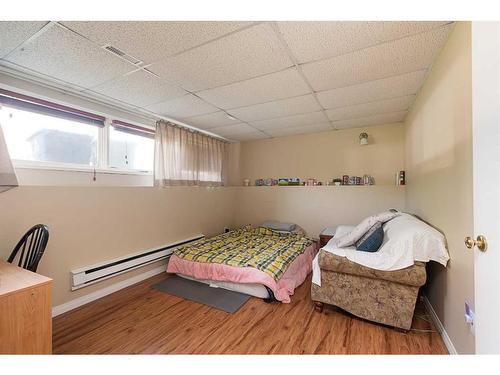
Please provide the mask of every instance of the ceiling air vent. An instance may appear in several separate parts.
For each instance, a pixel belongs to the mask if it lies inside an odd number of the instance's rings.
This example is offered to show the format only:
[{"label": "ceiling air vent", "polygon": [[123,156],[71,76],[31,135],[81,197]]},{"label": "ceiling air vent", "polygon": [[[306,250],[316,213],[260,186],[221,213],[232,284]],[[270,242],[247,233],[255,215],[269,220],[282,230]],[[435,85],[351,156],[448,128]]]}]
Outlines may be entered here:
[{"label": "ceiling air vent", "polygon": [[135,65],[138,65],[142,63],[142,61],[135,58],[129,55],[115,47],[111,45],[107,45],[103,47],[103,48],[109,52]]}]

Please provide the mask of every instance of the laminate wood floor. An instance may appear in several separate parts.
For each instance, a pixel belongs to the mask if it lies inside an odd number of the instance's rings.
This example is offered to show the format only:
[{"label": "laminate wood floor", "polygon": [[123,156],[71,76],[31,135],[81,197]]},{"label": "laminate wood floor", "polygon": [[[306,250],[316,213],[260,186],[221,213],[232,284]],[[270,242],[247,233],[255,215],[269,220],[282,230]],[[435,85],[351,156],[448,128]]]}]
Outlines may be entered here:
[{"label": "laminate wood floor", "polygon": [[[137,353],[215,354],[448,354],[439,333],[417,332],[401,333],[391,328],[367,322],[336,309],[325,306],[322,313],[316,312],[310,298],[310,278],[297,289],[290,304],[273,303],[267,304],[261,300],[253,297],[235,314],[230,314],[200,304],[163,293],[150,287],[169,276],[163,273],[53,319],[53,353],[58,354],[133,354]],[[423,330],[433,329],[430,323],[415,316],[412,327]],[[416,316],[426,314],[420,303],[417,307]]]}]

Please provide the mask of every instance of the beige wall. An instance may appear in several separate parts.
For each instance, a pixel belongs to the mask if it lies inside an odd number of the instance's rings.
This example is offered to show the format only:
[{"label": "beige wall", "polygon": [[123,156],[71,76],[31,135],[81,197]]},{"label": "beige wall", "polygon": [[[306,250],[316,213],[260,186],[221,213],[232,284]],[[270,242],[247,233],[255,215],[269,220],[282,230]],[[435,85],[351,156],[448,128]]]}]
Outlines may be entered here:
[{"label": "beige wall", "polygon": [[224,226],[233,226],[234,188],[213,188],[179,187],[163,189],[148,187],[57,187],[23,186],[0,194],[0,258],[6,259],[23,233],[35,223],[46,223],[50,228],[50,238],[48,247],[37,271],[54,279],[53,305],[61,304],[159,265],[152,265],[73,292],[70,291],[69,270],[118,257],[131,253],[157,247],[190,237],[201,232],[207,235],[222,233]]},{"label": "beige wall", "polygon": [[433,264],[430,270],[427,294],[441,321],[459,353],[473,353],[475,340],[464,321],[464,301],[473,302],[473,255],[463,245],[463,238],[473,233],[472,172],[471,32],[470,23],[459,22],[456,26],[443,50],[437,58],[427,79],[406,121],[406,165],[408,184],[406,188],[406,203],[407,209],[419,215],[444,232],[447,238],[451,260],[447,268]]},{"label": "beige wall", "polygon": [[404,187],[388,186],[368,186],[338,187],[332,186],[310,187],[237,187],[237,199],[235,223],[238,227],[246,224],[259,225],[265,220],[271,219],[297,223],[311,236],[318,238],[320,232],[327,226],[336,226],[340,224],[347,224],[356,225],[367,216],[384,210],[388,208],[404,209],[405,200]]},{"label": "beige wall", "polygon": [[[267,219],[295,222],[301,226],[313,237],[318,237],[320,232],[326,227],[342,224],[356,224],[368,215],[391,207],[403,210],[405,204],[404,187],[395,187],[395,173],[404,168],[404,126],[400,123],[365,128],[349,129],[245,142],[240,145],[240,181],[232,181],[241,186],[243,178],[250,178],[253,183],[258,178],[298,177],[302,179],[313,178],[325,182],[345,174],[362,176],[369,173],[376,179],[376,185],[369,187],[336,187],[332,186],[314,187],[239,187],[237,191],[237,199],[235,223],[238,227],[248,223],[256,225]],[[359,146],[359,133],[365,131],[369,134],[370,145]]]},{"label": "beige wall", "polygon": [[241,143],[237,142],[238,143],[233,143],[229,144],[228,153],[228,186],[237,186],[242,184],[240,174],[240,163]]},{"label": "beige wall", "polygon": [[[395,180],[395,173],[404,168],[404,127],[401,123],[364,128],[350,129],[245,142],[241,144],[241,165],[240,178],[250,178],[253,184],[256,178],[298,177],[302,179],[313,178],[323,182],[344,174],[362,176],[367,173],[375,177],[377,185],[393,185]],[[361,132],[368,132],[370,144],[365,146],[360,146],[358,137]]]}]

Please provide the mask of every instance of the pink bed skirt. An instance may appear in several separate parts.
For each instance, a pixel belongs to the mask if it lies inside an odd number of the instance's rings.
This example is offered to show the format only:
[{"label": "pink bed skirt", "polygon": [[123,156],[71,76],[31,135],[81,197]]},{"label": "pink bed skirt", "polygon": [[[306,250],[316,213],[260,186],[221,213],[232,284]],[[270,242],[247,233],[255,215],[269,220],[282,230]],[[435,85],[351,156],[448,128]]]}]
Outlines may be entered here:
[{"label": "pink bed skirt", "polygon": [[249,267],[240,268],[222,264],[218,264],[195,262],[182,259],[174,255],[171,256],[167,266],[167,272],[181,274],[199,279],[203,279],[232,282],[237,283],[253,283],[262,284],[268,287],[273,291],[275,298],[283,303],[290,303],[290,296],[294,294],[295,288],[302,284],[312,269],[312,262],[316,254],[316,245],[312,244],[306,248],[304,252],[295,259],[290,265],[279,281],[275,282],[274,278],[255,268]]}]

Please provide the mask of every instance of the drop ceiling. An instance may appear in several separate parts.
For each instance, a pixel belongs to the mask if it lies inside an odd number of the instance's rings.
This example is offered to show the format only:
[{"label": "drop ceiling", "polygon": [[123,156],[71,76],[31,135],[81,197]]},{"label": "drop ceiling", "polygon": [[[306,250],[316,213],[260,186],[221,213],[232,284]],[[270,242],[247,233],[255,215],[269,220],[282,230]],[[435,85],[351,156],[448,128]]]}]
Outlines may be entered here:
[{"label": "drop ceiling", "polygon": [[[419,90],[434,59],[446,40],[453,26],[450,22],[139,22],[34,22],[0,22],[0,65],[44,79],[82,94],[138,113],[173,119],[235,141],[242,141],[349,128],[364,127],[403,121]],[[121,56],[110,52],[106,47],[118,50]]]}]

